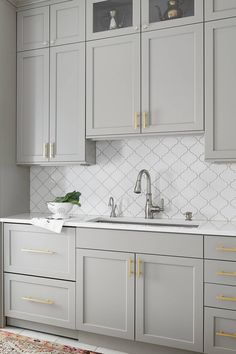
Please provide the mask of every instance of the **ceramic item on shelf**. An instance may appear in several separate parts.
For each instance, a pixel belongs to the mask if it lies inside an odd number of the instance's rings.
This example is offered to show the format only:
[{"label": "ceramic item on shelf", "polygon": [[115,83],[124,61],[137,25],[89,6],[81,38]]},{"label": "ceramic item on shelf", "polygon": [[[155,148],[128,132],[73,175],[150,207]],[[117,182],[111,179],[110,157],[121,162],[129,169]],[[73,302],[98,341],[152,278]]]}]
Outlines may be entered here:
[{"label": "ceramic item on shelf", "polygon": [[69,213],[72,209],[73,208],[73,204],[71,203],[66,203],[52,202],[48,202],[47,205],[48,208],[53,214],[52,218],[57,219],[61,219],[68,218]]},{"label": "ceramic item on shelf", "polygon": [[180,6],[180,1],[178,0],[168,0],[167,5],[167,9],[163,15],[162,15],[160,7],[157,4],[156,7],[157,8],[160,20],[169,20],[183,17],[183,11]]},{"label": "ceramic item on shelf", "polygon": [[117,27],[116,19],[115,19],[117,11],[115,10],[111,10],[110,13],[111,18],[110,20],[110,24],[109,28],[110,30],[117,29],[118,25]]}]

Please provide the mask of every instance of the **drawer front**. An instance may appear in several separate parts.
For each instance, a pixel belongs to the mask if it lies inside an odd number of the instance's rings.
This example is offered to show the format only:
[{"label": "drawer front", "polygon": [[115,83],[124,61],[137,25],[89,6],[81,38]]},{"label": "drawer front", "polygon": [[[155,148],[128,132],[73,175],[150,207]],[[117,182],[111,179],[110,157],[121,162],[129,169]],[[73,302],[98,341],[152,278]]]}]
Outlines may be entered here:
[{"label": "drawer front", "polygon": [[25,274],[69,280],[75,280],[75,229],[71,228],[64,228],[61,234],[45,231],[43,229],[29,225],[4,224],[4,270],[8,272]]},{"label": "drawer front", "polygon": [[168,255],[188,257],[203,258],[203,236],[199,235],[152,232],[134,231],[122,230],[87,228],[78,228],[76,231],[76,247],[83,248],[103,250],[120,251],[136,253],[144,253],[162,255]]},{"label": "drawer front", "polygon": [[232,286],[228,286],[219,284],[220,285],[214,284],[205,284],[205,306],[209,307],[222,308],[232,310],[236,310],[236,287]]},{"label": "drawer front", "polygon": [[39,278],[12,274],[5,274],[5,316],[13,318],[31,321],[49,325],[53,325],[66,328],[75,329],[75,283],[73,282]]},{"label": "drawer front", "polygon": [[205,311],[205,353],[210,354],[221,354],[236,353],[236,312],[234,311],[206,308]]},{"label": "drawer front", "polygon": [[236,238],[234,237],[227,237],[207,236],[205,237],[204,238],[204,242],[205,258],[210,259],[216,259],[223,260],[236,261]]},{"label": "drawer front", "polygon": [[205,282],[210,283],[222,284],[227,285],[235,285],[236,287],[236,263],[234,262],[217,261],[205,260],[204,265],[205,263]]}]

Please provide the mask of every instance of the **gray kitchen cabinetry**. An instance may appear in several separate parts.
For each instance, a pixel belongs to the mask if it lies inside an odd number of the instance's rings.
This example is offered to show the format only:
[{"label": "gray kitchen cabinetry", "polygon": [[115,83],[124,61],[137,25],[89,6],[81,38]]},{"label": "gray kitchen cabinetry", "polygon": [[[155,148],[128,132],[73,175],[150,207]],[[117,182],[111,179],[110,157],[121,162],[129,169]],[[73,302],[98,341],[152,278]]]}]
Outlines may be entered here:
[{"label": "gray kitchen cabinetry", "polygon": [[236,16],[236,4],[235,0],[205,0],[205,18],[208,22],[208,20],[213,20],[226,18]]},{"label": "gray kitchen cabinetry", "polygon": [[[86,135],[91,139],[113,137],[120,137],[131,134],[143,134],[200,131],[204,130],[203,116],[203,23],[175,28],[148,32],[142,34],[142,49],[141,53],[142,65],[140,69],[140,39],[138,34],[89,42],[87,54],[87,128]],[[140,70],[142,74],[142,84],[140,88]],[[140,92],[142,93],[140,104]]]},{"label": "gray kitchen cabinetry", "polygon": [[235,118],[236,114],[236,103],[235,98],[236,84],[235,80],[236,72],[236,44],[235,40],[236,36],[236,18],[214,21],[206,23],[206,76],[205,80],[206,92],[206,106],[205,110],[206,122],[206,158],[215,161],[236,161],[236,142],[235,138],[236,122]]},{"label": "gray kitchen cabinetry", "polygon": [[85,41],[85,0],[74,0],[65,2],[23,11],[19,11],[17,17],[17,50],[20,51],[36,49],[52,46]]}]

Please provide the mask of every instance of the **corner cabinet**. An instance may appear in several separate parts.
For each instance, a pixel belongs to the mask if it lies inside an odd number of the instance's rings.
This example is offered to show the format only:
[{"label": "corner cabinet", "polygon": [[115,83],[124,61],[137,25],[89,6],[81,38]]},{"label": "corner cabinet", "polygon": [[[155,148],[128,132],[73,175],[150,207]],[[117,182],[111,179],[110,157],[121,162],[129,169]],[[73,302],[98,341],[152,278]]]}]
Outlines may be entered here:
[{"label": "corner cabinet", "polygon": [[236,124],[236,103],[235,99],[236,85],[235,76],[236,78],[236,44],[235,40],[236,36],[236,18],[214,21],[206,23],[206,158],[215,161],[236,161],[236,142],[235,138]]}]

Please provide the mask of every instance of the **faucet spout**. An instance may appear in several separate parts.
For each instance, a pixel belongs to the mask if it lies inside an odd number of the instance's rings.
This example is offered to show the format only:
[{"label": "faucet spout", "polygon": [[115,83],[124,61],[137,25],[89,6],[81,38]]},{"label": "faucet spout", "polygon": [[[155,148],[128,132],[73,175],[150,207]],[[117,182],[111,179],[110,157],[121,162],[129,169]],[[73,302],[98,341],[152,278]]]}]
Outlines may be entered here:
[{"label": "faucet spout", "polygon": [[134,193],[139,194],[140,194],[142,190],[141,186],[141,182],[143,175],[146,175],[147,183],[147,190],[146,188],[147,194],[151,194],[151,177],[149,173],[146,169],[144,169],[140,171],[137,177],[136,184],[135,183]]}]

